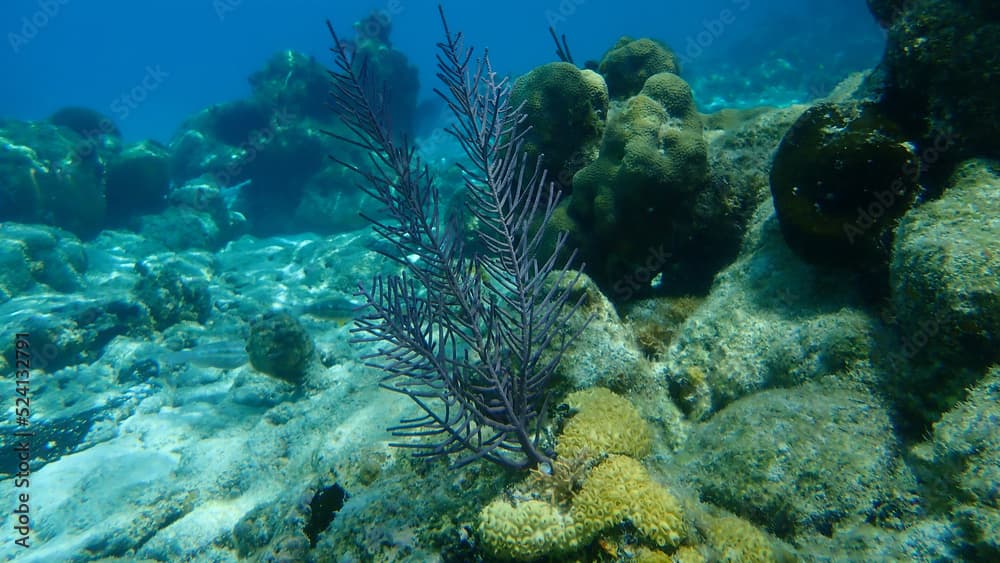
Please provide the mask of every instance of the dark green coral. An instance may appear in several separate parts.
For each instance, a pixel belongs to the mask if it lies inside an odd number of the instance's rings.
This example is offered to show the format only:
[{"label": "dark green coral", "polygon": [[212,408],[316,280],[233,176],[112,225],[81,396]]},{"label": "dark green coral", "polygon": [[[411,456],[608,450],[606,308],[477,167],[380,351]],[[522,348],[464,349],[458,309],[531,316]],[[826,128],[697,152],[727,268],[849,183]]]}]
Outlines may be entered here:
[{"label": "dark green coral", "polygon": [[518,78],[512,89],[511,98],[513,105],[522,104],[527,117],[526,124],[532,128],[526,133],[524,151],[532,160],[544,154],[544,165],[549,171],[551,177],[565,190],[571,189],[572,177],[580,168],[592,161],[596,155],[603,130],[609,102],[607,87],[600,75],[588,70],[580,70],[570,63],[558,62],[543,65]]},{"label": "dark green coral", "polygon": [[[696,194],[707,182],[707,146],[702,134],[702,126],[690,88],[680,77],[671,73],[660,73],[650,78],[639,94],[629,99],[621,110],[609,118],[598,159],[575,174],[573,197],[567,204],[566,217],[560,216],[555,226],[569,218],[576,223],[575,233],[583,246],[591,276],[606,289],[613,289],[614,283],[642,268],[649,269],[649,257],[662,254],[660,248],[670,248],[676,231],[691,220],[690,205]],[[657,264],[652,268],[653,274],[666,264]]]},{"label": "dark green coral", "polygon": [[680,74],[679,61],[676,55],[663,43],[649,38],[634,39],[624,35],[603,57],[599,65],[599,72],[605,77],[611,97],[617,99],[624,99],[639,93],[648,79],[656,74],[665,72]]},{"label": "dark green coral", "polygon": [[308,365],[314,359],[315,346],[312,339],[298,320],[286,312],[268,312],[253,323],[246,349],[251,363],[255,369],[291,383],[299,384],[303,379]]},{"label": "dark green coral", "polygon": [[893,227],[898,219],[913,203],[919,186],[917,182],[920,166],[913,146],[905,142],[897,128],[877,107],[868,103],[823,103],[809,109],[796,122],[782,140],[774,159],[770,180],[776,214],[786,241],[799,255],[812,262],[842,266],[858,270],[883,270],[888,257]]}]

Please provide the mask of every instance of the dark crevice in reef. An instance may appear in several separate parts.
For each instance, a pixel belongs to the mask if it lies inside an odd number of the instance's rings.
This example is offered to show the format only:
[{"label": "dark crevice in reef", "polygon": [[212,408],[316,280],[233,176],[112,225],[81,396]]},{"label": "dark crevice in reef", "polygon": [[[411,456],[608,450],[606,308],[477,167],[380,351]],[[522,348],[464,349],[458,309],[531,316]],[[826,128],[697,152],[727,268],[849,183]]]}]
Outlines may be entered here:
[{"label": "dark crevice in reef", "polygon": [[304,532],[309,539],[311,547],[315,547],[318,535],[327,529],[335,518],[338,511],[342,508],[347,497],[346,491],[338,483],[319,491],[314,495],[310,503],[311,515]]}]

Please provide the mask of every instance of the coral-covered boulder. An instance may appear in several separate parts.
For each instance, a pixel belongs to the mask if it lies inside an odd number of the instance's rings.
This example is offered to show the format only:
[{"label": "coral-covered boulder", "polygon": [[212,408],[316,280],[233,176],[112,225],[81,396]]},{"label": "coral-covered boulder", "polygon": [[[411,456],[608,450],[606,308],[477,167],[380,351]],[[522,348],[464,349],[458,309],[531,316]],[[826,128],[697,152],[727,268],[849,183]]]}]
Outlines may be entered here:
[{"label": "coral-covered boulder", "polygon": [[[1000,162],[976,159],[965,162],[953,174],[942,197],[912,210],[902,219],[897,231],[890,270],[892,301],[902,333],[908,336],[907,355],[932,362],[945,362],[980,367],[1000,361],[1000,255],[997,248],[1000,235]],[[937,388],[946,381],[938,381],[933,387]],[[932,388],[921,386],[927,392],[934,392]]]},{"label": "coral-covered boulder", "polygon": [[731,404],[697,429],[672,463],[672,472],[690,481],[703,500],[728,509],[784,539],[815,533],[831,536],[841,525],[848,528],[873,518],[880,506],[899,502],[898,496],[916,483],[901,461],[899,445],[894,440],[889,412],[867,393],[810,384],[795,388],[764,391]]},{"label": "coral-covered boulder", "polygon": [[590,274],[600,286],[607,288],[641,268],[656,272],[666,266],[664,256],[680,233],[690,229],[691,204],[699,190],[705,186],[708,178],[707,147],[702,132],[702,123],[696,110],[690,87],[674,73],[659,73],[648,79],[640,94],[629,99],[619,112],[612,114],[607,124],[598,159],[576,173],[573,179],[573,195],[553,220],[552,228],[569,230],[583,250]]},{"label": "coral-covered boulder", "polygon": [[544,154],[543,166],[549,171],[549,177],[559,183],[565,192],[571,188],[573,174],[596,158],[608,109],[609,100],[607,86],[601,76],[589,70],[580,70],[570,63],[556,62],[538,67],[517,79],[511,93],[511,102],[515,105],[522,104],[527,117],[526,124],[531,127],[525,138],[524,150],[533,159]]},{"label": "coral-covered boulder", "polygon": [[385,111],[387,120],[395,132],[412,134],[419,90],[418,68],[411,64],[404,53],[392,47],[390,40],[392,20],[383,13],[378,11],[373,12],[354,24],[356,35],[354,64],[359,68],[364,65],[371,84],[386,85]]},{"label": "coral-covered boulder", "polygon": [[329,97],[330,81],[328,72],[315,58],[292,50],[285,50],[274,54],[260,71],[252,73],[249,80],[255,99],[298,116],[328,119],[332,116],[329,105]]},{"label": "coral-covered boulder", "polygon": [[664,43],[648,38],[634,39],[624,35],[603,57],[599,64],[599,71],[606,80],[611,97],[617,99],[624,99],[638,94],[649,78],[659,73],[668,73],[679,74],[680,70],[678,57]]},{"label": "coral-covered boulder", "polygon": [[919,185],[920,164],[914,147],[905,141],[895,124],[871,103],[821,103],[807,110],[785,135],[774,158],[770,181],[776,214],[786,241],[799,255],[812,262],[841,266],[861,271],[882,271],[887,260],[892,231],[898,219],[914,201]]},{"label": "coral-covered boulder", "polygon": [[106,213],[106,205],[103,172],[106,155],[103,150],[104,144],[99,138],[84,138],[71,129],[46,122],[33,123],[11,121],[0,124],[0,220],[40,223],[61,227],[81,237],[92,237],[103,227]]},{"label": "coral-covered boulder", "polygon": [[88,266],[87,254],[83,246],[77,238],[57,228],[33,225],[24,225],[8,222],[0,226],[0,304],[42,285],[40,289],[67,293],[81,290],[86,287],[84,276]]},{"label": "coral-covered boulder", "polygon": [[903,1],[870,0],[869,5],[878,20],[888,27],[888,40],[882,66],[884,72],[883,105],[900,123],[906,123],[911,134],[920,138],[932,138],[943,133],[958,133],[961,145],[978,154],[1000,156],[1000,139],[996,134],[1000,119],[1000,57],[1000,3],[984,0],[917,0]]},{"label": "coral-covered boulder", "polygon": [[93,109],[79,106],[69,106],[60,109],[49,116],[48,121],[52,124],[70,129],[82,137],[87,138],[94,138],[105,136],[120,140],[121,136],[120,131],[110,118]]},{"label": "coral-covered boulder", "polygon": [[934,425],[931,440],[915,448],[915,453],[928,467],[927,476],[948,493],[946,497],[954,507],[953,513],[963,532],[963,542],[974,560],[995,560],[1000,553],[1000,457],[1000,435],[996,430],[996,422],[1000,417],[1000,366],[993,366],[981,380],[968,389],[966,398],[949,411]]},{"label": "coral-covered boulder", "polygon": [[133,288],[134,297],[147,308],[157,330],[164,330],[175,324],[186,321],[202,323],[206,321],[212,307],[211,295],[209,291],[209,284],[205,278],[183,275],[173,268],[174,264],[166,264],[155,268],[144,262],[137,262],[135,268],[139,276]]},{"label": "coral-covered boulder", "polygon": [[250,99],[233,101],[211,106],[200,111],[183,122],[177,136],[170,143],[172,179],[180,183],[204,175],[210,176],[219,184],[229,186],[246,179],[246,166],[260,148],[273,137],[277,128],[290,126],[295,119],[291,113],[274,112],[261,102]]},{"label": "coral-covered boulder", "polygon": [[169,207],[160,213],[144,215],[138,221],[138,231],[148,239],[163,244],[168,250],[179,251],[193,248],[217,249],[227,242],[245,233],[247,228],[245,215],[233,209],[242,189],[240,186],[221,188],[209,182],[193,181],[172,189],[167,199]]},{"label": "coral-covered boulder", "polygon": [[307,181],[330,163],[327,156],[342,146],[322,132],[329,127],[310,118],[304,118],[279,108],[270,108],[254,98],[221,104],[199,112],[185,123],[182,132],[171,143],[173,180],[179,185],[194,180],[211,183],[223,189],[241,185],[246,215],[256,235],[292,231],[290,219],[299,203]]},{"label": "coral-covered boulder", "polygon": [[120,222],[134,214],[155,212],[165,207],[167,193],[170,187],[169,156],[166,149],[157,143],[146,141],[126,147],[123,151],[112,158],[107,170],[106,179],[106,194],[110,221]]}]

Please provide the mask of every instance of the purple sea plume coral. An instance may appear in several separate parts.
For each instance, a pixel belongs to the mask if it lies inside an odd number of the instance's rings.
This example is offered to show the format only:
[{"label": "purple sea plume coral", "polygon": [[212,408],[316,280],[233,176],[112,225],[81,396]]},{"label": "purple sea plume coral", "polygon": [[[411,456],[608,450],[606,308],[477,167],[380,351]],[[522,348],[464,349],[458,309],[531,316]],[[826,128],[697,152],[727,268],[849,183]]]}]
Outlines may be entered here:
[{"label": "purple sea plume coral", "polygon": [[368,364],[384,371],[382,387],[410,396],[422,413],[389,429],[397,437],[419,438],[392,444],[414,450],[417,457],[457,456],[453,468],[482,458],[509,468],[525,468],[550,461],[551,453],[543,439],[549,384],[559,360],[578,333],[567,334],[563,328],[584,300],[572,290],[580,274],[571,270],[576,252],[562,262],[566,233],[558,236],[555,252],[540,257],[539,247],[560,195],[539,161],[529,165],[522,150],[526,129],[522,107],[511,105],[509,80],[497,77],[485,52],[473,63],[473,50],[464,48],[462,33],[452,34],[441,10],[445,41],[438,44],[437,69],[443,88],[435,91],[445,100],[455,120],[447,131],[458,140],[472,164],[463,167],[468,210],[479,224],[477,253],[464,246],[458,224],[444,221],[435,179],[408,139],[395,137],[385,119],[388,96],[386,86],[372,84],[364,60],[358,60],[328,22],[333,42],[332,98],[352,137],[330,134],[367,152],[369,160],[364,166],[331,158],[362,176],[362,189],[383,206],[382,215],[365,217],[386,244],[378,251],[404,268],[399,276],[379,276],[359,285],[358,295],[366,303],[352,330],[355,342],[374,344],[375,351],[363,357]]}]

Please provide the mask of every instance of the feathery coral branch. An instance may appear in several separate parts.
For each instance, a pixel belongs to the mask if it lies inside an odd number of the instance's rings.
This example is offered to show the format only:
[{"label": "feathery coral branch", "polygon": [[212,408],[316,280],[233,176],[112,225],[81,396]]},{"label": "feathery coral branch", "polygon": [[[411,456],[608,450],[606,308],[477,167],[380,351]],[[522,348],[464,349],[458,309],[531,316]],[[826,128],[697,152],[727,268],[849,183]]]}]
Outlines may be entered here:
[{"label": "feathery coral branch", "polygon": [[473,50],[463,48],[462,33],[452,34],[441,10],[445,41],[438,45],[438,76],[444,87],[436,92],[445,100],[456,120],[448,130],[460,143],[472,163],[464,171],[469,210],[482,225],[478,235],[484,253],[471,253],[464,247],[457,224],[442,221],[435,179],[407,139],[396,140],[385,123],[386,90],[370,82],[365,60],[358,60],[327,22],[333,41],[332,100],[354,138],[330,134],[369,152],[368,167],[336,160],[363,177],[363,189],[382,206],[385,218],[366,217],[377,234],[390,244],[379,252],[406,268],[403,276],[375,277],[370,284],[359,284],[359,296],[366,301],[366,312],[353,326],[354,341],[374,344],[375,350],[363,360],[385,372],[381,386],[408,395],[423,412],[389,429],[396,436],[421,438],[392,445],[414,449],[419,457],[433,457],[461,453],[453,467],[484,459],[511,468],[525,468],[549,461],[551,454],[541,441],[550,379],[563,353],[576,335],[560,332],[583,301],[570,302],[570,289],[580,273],[570,271],[576,253],[562,263],[556,259],[567,239],[562,234],[551,257],[539,263],[538,254],[543,234],[560,196],[539,163],[529,167],[523,151],[524,112],[511,104],[509,80],[497,77],[485,52],[473,67]]}]

